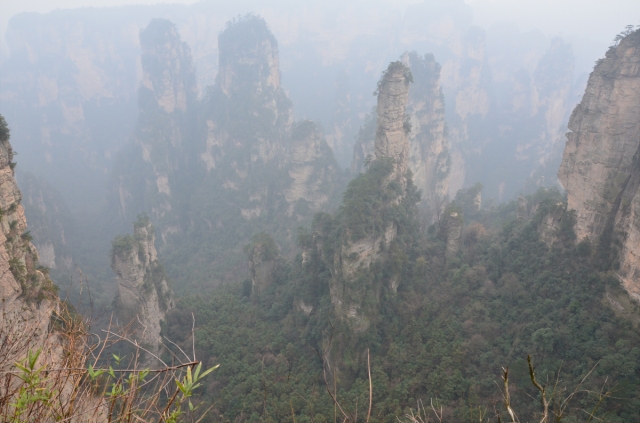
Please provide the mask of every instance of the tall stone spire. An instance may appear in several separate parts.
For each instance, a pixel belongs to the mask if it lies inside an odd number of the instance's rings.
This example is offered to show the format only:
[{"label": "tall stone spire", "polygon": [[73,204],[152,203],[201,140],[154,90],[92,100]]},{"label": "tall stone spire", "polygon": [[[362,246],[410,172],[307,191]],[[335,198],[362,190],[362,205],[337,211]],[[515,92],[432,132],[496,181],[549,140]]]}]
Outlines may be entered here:
[{"label": "tall stone spire", "polygon": [[405,112],[408,100],[410,84],[413,80],[409,68],[400,61],[390,63],[378,85],[377,118],[377,124],[375,144],[375,159],[388,158],[394,160],[394,170],[391,175],[392,179],[398,179],[403,177],[408,169],[410,148],[408,134],[410,130],[410,124],[405,117]]}]

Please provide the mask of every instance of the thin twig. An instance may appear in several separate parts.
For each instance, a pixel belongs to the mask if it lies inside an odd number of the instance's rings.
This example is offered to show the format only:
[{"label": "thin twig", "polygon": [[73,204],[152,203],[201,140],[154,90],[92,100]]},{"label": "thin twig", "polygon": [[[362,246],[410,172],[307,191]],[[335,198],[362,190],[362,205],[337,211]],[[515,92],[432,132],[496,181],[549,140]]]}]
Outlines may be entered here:
[{"label": "thin twig", "polygon": [[195,317],[193,311],[192,314],[192,343],[193,357],[193,361],[196,361],[195,344]]},{"label": "thin twig", "polygon": [[367,349],[367,361],[368,369],[369,389],[369,405],[366,422],[369,423],[371,413],[372,405],[372,384],[371,375],[370,360],[369,349]]}]

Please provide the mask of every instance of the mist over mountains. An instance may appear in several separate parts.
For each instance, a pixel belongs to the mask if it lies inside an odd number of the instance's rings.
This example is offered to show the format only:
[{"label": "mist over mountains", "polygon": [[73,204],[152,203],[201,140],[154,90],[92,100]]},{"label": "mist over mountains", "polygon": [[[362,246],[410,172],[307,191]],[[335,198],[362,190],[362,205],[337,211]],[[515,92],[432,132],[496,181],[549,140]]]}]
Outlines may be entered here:
[{"label": "mist over mountains", "polygon": [[[72,9],[18,14],[9,21],[5,38],[10,51],[0,64],[2,179],[0,183],[0,266],[6,268],[0,286],[13,320],[22,306],[39,333],[10,357],[46,343],[52,350],[49,365],[64,356],[71,343],[42,340],[66,332],[69,323],[44,324],[70,305],[98,317],[86,330],[115,326],[131,331],[130,346],[108,351],[116,356],[131,354],[142,367],[167,366],[168,357],[192,349],[194,362],[222,366],[194,401],[215,408],[208,421],[329,421],[339,407],[346,421],[358,422],[357,403],[369,400],[372,421],[404,421],[416,401],[437,398],[449,421],[501,421],[498,409],[491,417],[475,411],[499,402],[511,414],[504,391],[494,389],[495,370],[509,365],[519,390],[513,403],[524,421],[540,418],[539,394],[530,355],[535,357],[537,377],[564,379],[561,391],[584,385],[579,408],[553,403],[552,414],[581,422],[582,407],[615,422],[637,422],[640,385],[639,293],[640,231],[636,215],[640,170],[640,28],[627,25],[595,64],[585,64],[584,45],[504,24],[483,28],[473,24],[473,8],[462,1],[426,1],[399,9],[387,3],[314,6],[292,3],[286,14],[267,8],[237,13],[238,5],[212,3]],[[3,316],[0,331],[13,326]],[[502,372],[507,393],[509,369]]]},{"label": "mist over mountains", "polygon": [[[302,29],[281,17],[264,17],[279,37],[284,87],[295,105],[294,116],[321,122],[338,161],[343,167],[350,163],[354,138],[364,118],[374,104],[371,90],[385,64],[407,51],[432,54],[442,67],[442,83],[449,128],[458,151],[456,155],[457,176],[450,192],[479,181],[476,171],[468,169],[466,156],[481,155],[480,164],[487,160],[491,148],[501,150],[507,143],[523,149],[541,134],[527,131],[508,135],[497,127],[492,116],[519,111],[532,117],[545,115],[538,102],[545,102],[545,96],[559,96],[554,102],[577,102],[588,68],[574,69],[572,54],[563,52],[564,61],[552,69],[541,60],[559,48],[560,41],[553,41],[538,32],[523,33],[512,27],[497,27],[487,30],[471,26],[471,8],[460,2],[442,6],[437,3],[409,6],[404,15],[384,15],[384,8],[372,9],[374,15],[349,4],[340,13],[348,23],[333,23]],[[70,186],[79,179],[86,185],[103,175],[112,155],[126,140],[134,122],[137,86],[142,75],[139,59],[140,46],[137,34],[152,17],[169,16],[192,51],[199,95],[214,83],[218,68],[217,35],[230,17],[223,7],[204,3],[190,6],[133,6],[104,9],[61,10],[44,15],[24,14],[11,19],[6,38],[11,52],[3,67],[3,98],[28,101],[18,87],[30,77],[30,102],[44,113],[49,104],[64,102],[63,116],[45,116],[44,138],[60,139],[57,143],[72,145],[75,139],[83,139],[83,164],[103,170],[97,173],[87,170],[82,178],[60,181],[58,185]],[[520,160],[530,160],[515,184],[511,178],[483,182],[489,196],[498,199],[512,196],[549,152],[519,153]],[[571,105],[559,105],[567,116],[560,123],[548,122],[546,138],[561,137]],[[48,166],[56,174],[46,157],[62,153],[58,149],[33,154],[33,168]],[[78,74],[73,80],[63,81],[56,77],[66,66]],[[535,96],[520,106],[507,104],[519,89],[519,96]],[[40,136],[33,124],[25,126],[24,139]],[[540,93],[541,78],[558,81],[558,87],[547,87]],[[332,35],[335,25],[349,29],[339,40]],[[94,185],[84,191],[96,192],[104,182],[104,177]],[[493,133],[502,133],[504,138],[518,142],[495,140]],[[20,110],[18,103],[9,110]],[[76,197],[66,195],[68,202]],[[13,121],[24,119],[16,115]]]}]

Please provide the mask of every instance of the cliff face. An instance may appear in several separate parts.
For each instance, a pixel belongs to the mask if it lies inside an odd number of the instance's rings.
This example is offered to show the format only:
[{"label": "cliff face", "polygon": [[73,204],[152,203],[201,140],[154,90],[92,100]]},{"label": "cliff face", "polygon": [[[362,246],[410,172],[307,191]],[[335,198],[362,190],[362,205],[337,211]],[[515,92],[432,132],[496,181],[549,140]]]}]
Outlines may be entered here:
[{"label": "cliff face", "polygon": [[289,186],[284,190],[284,196],[289,206],[288,214],[292,214],[297,207],[301,211],[309,210],[315,212],[327,206],[334,196],[339,180],[339,171],[338,166],[333,157],[332,152],[316,124],[310,121],[302,121],[293,126],[287,161],[288,174],[291,179]]},{"label": "cliff face", "polygon": [[205,150],[200,156],[208,171],[218,167],[225,157],[235,150],[241,154],[235,165],[239,172],[248,172],[254,162],[282,164],[285,153],[284,139],[289,135],[292,122],[291,103],[281,86],[277,42],[263,19],[255,16],[248,16],[229,23],[225,31],[218,36],[220,70],[216,79],[216,84],[205,101],[209,103],[206,123],[208,132]]},{"label": "cliff face", "polygon": [[367,160],[372,160],[374,156],[374,149],[377,124],[377,117],[376,108],[373,108],[373,110],[365,116],[364,121],[358,132],[354,146],[350,170],[352,174],[356,175],[365,171]]},{"label": "cliff face", "polygon": [[267,90],[278,90],[280,86],[280,76],[278,46],[275,38],[265,25],[254,25],[260,18],[253,17],[249,18],[240,18],[229,23],[225,31],[219,35],[219,69],[217,79],[217,85],[228,96],[239,91],[246,90],[253,93],[261,93]]},{"label": "cliff face", "polygon": [[108,170],[116,153],[124,144],[134,125],[136,117],[136,87],[139,80],[139,46],[137,40],[138,24],[129,14],[126,25],[120,21],[124,14],[95,9],[70,11],[59,10],[46,15],[27,13],[15,16],[9,22],[6,39],[11,53],[0,73],[0,97],[6,117],[12,124],[14,146],[21,154],[21,166],[24,170],[46,174],[50,184],[59,190],[73,209],[96,211],[97,206],[104,198],[103,186],[107,181]]},{"label": "cliff face", "polygon": [[[163,109],[168,115],[175,111],[187,112],[188,108],[192,107],[196,97],[195,73],[193,68],[190,48],[181,39],[174,24],[166,20],[158,19],[151,21],[145,30],[140,33],[141,57],[143,76],[141,89],[149,92],[138,94],[144,101],[155,102],[155,106]],[[172,143],[179,143],[181,140],[172,140]],[[150,96],[153,100],[146,98]]]},{"label": "cliff face", "polygon": [[377,125],[374,151],[376,159],[387,158],[393,160],[393,171],[389,178],[399,180],[403,179],[408,169],[410,148],[408,138],[409,128],[408,117],[405,112],[407,105],[410,84],[413,80],[410,69],[400,62],[393,62],[385,72],[378,86],[377,119]]},{"label": "cliff face", "polygon": [[[462,186],[480,182],[485,186],[485,194],[490,198],[506,200],[525,185],[527,190],[535,190],[537,186],[552,185],[555,180],[555,171],[561,155],[562,135],[574,100],[574,56],[571,46],[557,37],[546,46],[538,41],[510,31],[495,34],[473,27],[461,40],[460,52],[456,60],[442,60],[442,84],[446,99],[446,115],[451,152],[450,195],[454,195]],[[496,46],[496,38],[503,40]]]},{"label": "cliff face", "polygon": [[118,286],[117,308],[118,316],[123,324],[133,323],[133,327],[137,329],[135,337],[138,341],[151,348],[152,352],[156,352],[161,341],[160,334],[160,322],[164,320],[165,315],[173,306],[172,292],[168,286],[166,276],[157,256],[155,245],[155,230],[146,217],[140,217],[134,225],[134,234],[116,238],[113,242],[111,257],[112,270],[116,274]]},{"label": "cliff face", "polygon": [[[236,69],[259,65],[260,71],[249,86],[264,90],[278,86],[278,50],[295,59],[287,64],[288,89],[303,115],[323,121],[328,141],[342,165],[350,159],[353,136],[362,117],[372,107],[371,85],[378,77],[377,70],[393,52],[408,49],[436,52],[442,66],[441,81],[447,100],[447,118],[452,161],[450,189],[453,195],[461,186],[483,181],[488,197],[511,196],[550,153],[546,147],[541,153],[536,145],[557,147],[549,131],[536,123],[538,129],[524,137],[521,125],[506,124],[495,116],[503,112],[502,102],[518,104],[519,110],[531,109],[533,97],[559,99],[570,83],[554,93],[542,91],[535,69],[538,62],[560,81],[571,73],[557,67],[565,61],[543,64],[546,39],[540,34],[472,28],[468,7],[459,2],[450,2],[436,11],[428,2],[407,7],[406,19],[396,20],[378,8],[363,21],[357,8],[340,9],[342,19],[324,18],[326,10],[301,6],[307,13],[287,12],[288,17],[273,22],[281,45],[273,43],[273,35],[256,33],[258,41],[247,49],[256,55],[234,56],[244,46],[237,44],[226,49],[210,39],[226,29],[224,16],[235,15],[233,4],[135,6],[54,11],[46,14],[22,14],[11,19],[6,37],[11,52],[0,73],[0,96],[14,127],[14,142],[26,171],[46,170],[52,185],[61,192],[72,209],[95,207],[104,198],[102,188],[117,151],[124,146],[136,123],[138,86],[144,77],[141,65],[139,31],[155,16],[170,16],[192,49],[201,94],[219,78],[226,93],[245,76]],[[490,170],[517,157],[517,165],[504,170],[512,176],[504,178]],[[274,16],[267,5],[255,10],[265,16]],[[222,138],[214,138],[207,154],[215,156],[216,144]],[[569,113],[552,113],[549,122],[562,114],[562,126]],[[140,210],[133,210],[124,221],[129,222]],[[313,85],[308,83],[309,74],[315,75]],[[496,150],[506,153],[494,160]],[[516,148],[512,139],[523,139]]]},{"label": "cliff face", "polygon": [[262,232],[253,236],[250,244],[245,247],[245,251],[248,255],[251,278],[252,285],[251,296],[261,295],[275,280],[275,272],[278,265],[279,252],[276,244],[269,234]]},{"label": "cliff face", "polygon": [[415,52],[403,55],[403,61],[410,67],[414,81],[410,88],[407,112],[410,117],[410,167],[416,187],[421,190],[421,206],[426,225],[433,223],[447,200],[449,192],[449,182],[450,160],[448,143],[445,133],[445,120],[444,97],[440,83],[440,66],[431,55],[419,56]]},{"label": "cliff face", "polygon": [[571,115],[564,154],[558,175],[568,195],[568,208],[576,211],[576,230],[579,240],[588,237],[593,241],[599,240],[601,248],[609,249],[617,238],[622,246],[619,256],[620,266],[618,273],[625,287],[631,295],[640,301],[640,232],[639,227],[640,199],[637,195],[640,179],[640,31],[634,31],[607,52],[606,57],[598,62],[590,76],[583,99]]},{"label": "cliff face", "polygon": [[30,173],[17,172],[17,179],[22,191],[26,217],[28,218],[30,231],[34,238],[34,244],[38,251],[40,263],[53,270],[72,270],[72,261],[71,244],[77,240],[77,235],[74,230],[75,224],[70,210],[62,200],[62,195],[42,178]]},{"label": "cliff face", "polygon": [[[215,85],[204,100],[206,135],[204,150],[199,156],[207,174],[202,189],[209,192],[203,195],[221,195],[229,199],[229,206],[237,209],[232,212],[240,215],[247,220],[253,220],[264,215],[273,199],[269,182],[279,179],[287,156],[286,141],[290,134],[292,121],[291,104],[280,84],[280,78],[277,42],[262,19],[255,16],[248,16],[230,23],[219,36],[221,71],[218,75]],[[258,182],[254,178],[259,174],[263,175]],[[221,189],[222,194],[212,193]]]},{"label": "cliff face", "polygon": [[0,365],[4,369],[4,364],[13,364],[29,348],[43,348],[46,356],[56,349],[54,344],[48,348],[44,345],[48,335],[51,316],[56,308],[57,300],[54,286],[48,276],[47,270],[40,267],[38,263],[38,252],[32,243],[21,201],[22,196],[14,178],[13,150],[9,142],[9,131],[4,119],[0,114],[0,276],[0,336],[5,347],[15,344],[12,350],[3,350],[7,362]]},{"label": "cliff face", "polygon": [[120,153],[115,168],[115,195],[119,201],[119,212],[122,217],[129,220],[142,211],[148,211],[157,219],[172,211],[171,196],[189,173],[189,164],[193,159],[188,142],[195,130],[196,83],[189,47],[181,40],[174,25],[167,20],[155,19],[140,33],[141,55],[143,76],[139,92],[139,116],[132,143]]}]

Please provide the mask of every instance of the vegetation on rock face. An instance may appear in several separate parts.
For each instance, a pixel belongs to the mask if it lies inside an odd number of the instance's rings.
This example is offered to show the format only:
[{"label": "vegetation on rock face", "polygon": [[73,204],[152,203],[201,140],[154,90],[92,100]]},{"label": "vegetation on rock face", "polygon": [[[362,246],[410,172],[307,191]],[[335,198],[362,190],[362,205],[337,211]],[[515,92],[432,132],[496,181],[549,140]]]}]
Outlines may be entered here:
[{"label": "vegetation on rock face", "polygon": [[1,114],[0,116],[0,141],[8,141],[10,136],[10,130],[7,123],[5,119]]},{"label": "vegetation on rock face", "polygon": [[260,232],[252,237],[251,243],[245,246],[244,250],[248,255],[249,261],[268,261],[275,260],[278,256],[278,246],[270,235],[264,232]]},{"label": "vegetation on rock face", "polygon": [[340,214],[352,241],[356,241],[367,236],[380,235],[385,229],[388,218],[384,213],[383,206],[399,196],[399,184],[392,182],[385,186],[385,180],[393,170],[393,163],[391,159],[386,158],[372,163],[366,173],[359,176],[352,181],[343,196],[343,204]]},{"label": "vegetation on rock face", "polygon": [[58,289],[50,279],[48,270],[40,266],[38,262],[38,255],[32,243],[32,238],[29,231],[25,231],[26,227],[24,217],[18,213],[21,197],[13,176],[13,172],[15,165],[12,161],[15,153],[10,143],[10,129],[4,117],[0,114],[0,147],[6,155],[2,164],[3,167],[8,165],[11,170],[11,176],[3,181],[3,188],[5,192],[3,196],[3,201],[9,200],[9,205],[3,204],[6,209],[0,209],[0,229],[4,233],[5,241],[3,246],[5,257],[8,262],[8,269],[15,280],[20,286],[20,295],[28,302],[39,302],[45,299],[53,299]]},{"label": "vegetation on rock face", "polygon": [[399,70],[403,71],[404,81],[407,86],[413,82],[413,76],[411,72],[410,68],[400,61],[396,61],[390,63],[386,70],[382,72],[382,76],[378,82],[377,89],[373,94],[377,96],[381,88],[385,81],[386,76]]},{"label": "vegetation on rock face", "polygon": [[130,235],[117,235],[112,242],[111,256],[112,262],[117,257],[123,258],[134,251],[137,246],[137,241],[134,236]]}]

